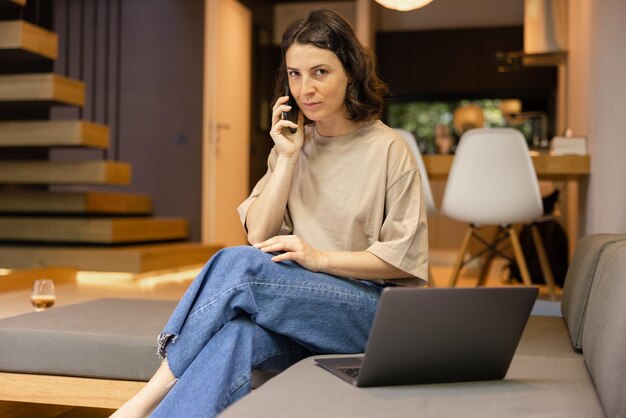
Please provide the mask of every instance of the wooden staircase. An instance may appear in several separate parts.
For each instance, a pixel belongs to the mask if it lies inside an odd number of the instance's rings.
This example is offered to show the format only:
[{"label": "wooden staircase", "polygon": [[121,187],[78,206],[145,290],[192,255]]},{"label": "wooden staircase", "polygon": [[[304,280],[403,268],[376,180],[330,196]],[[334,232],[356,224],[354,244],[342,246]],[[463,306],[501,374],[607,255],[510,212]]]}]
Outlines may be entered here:
[{"label": "wooden staircase", "polygon": [[10,105],[14,103],[33,103],[69,105],[83,107],[85,100],[85,87],[84,83],[60,75],[48,73],[41,74],[13,74],[0,76],[0,100],[4,106]]},{"label": "wooden staircase", "polygon": [[112,193],[92,191],[82,192],[21,191],[5,191],[0,194],[0,213],[39,214],[58,214],[97,215],[150,215],[152,211],[152,201],[151,196],[120,193]]},{"label": "wooden staircase", "polygon": [[0,7],[5,7],[18,6],[25,6],[26,4],[26,0],[0,0]]},{"label": "wooden staircase", "polygon": [[[0,121],[0,269],[28,269],[52,266],[70,266],[79,270],[138,273],[179,268],[204,263],[219,248],[188,241],[189,229],[187,220],[153,217],[153,204],[150,196],[98,190],[99,186],[123,186],[131,183],[131,167],[127,163],[108,160],[67,161],[48,161],[48,149],[69,147],[108,150],[110,133],[107,126],[86,120],[53,120],[29,119]],[[32,68],[33,63],[56,60],[58,52],[58,38],[55,33],[23,20],[0,21],[0,66],[10,70],[0,75],[0,119],[4,110],[23,109],[29,106],[38,108],[58,105],[83,107],[85,103],[85,86],[83,82],[50,72],[15,73],[10,65],[26,63]],[[27,1],[13,0],[0,0],[0,9],[23,7]],[[9,112],[4,115],[20,114]]]},{"label": "wooden staircase", "polygon": [[86,121],[74,120],[60,120],[56,121],[28,121],[0,122],[0,147],[80,147],[102,149],[107,149],[109,145],[109,130],[107,126]]},{"label": "wooden staircase", "polygon": [[40,57],[56,60],[58,53],[58,36],[52,32],[27,22],[19,20],[17,21],[10,21],[0,22],[0,49],[3,55],[12,55],[12,59],[32,60],[36,60]]},{"label": "wooden staircase", "polygon": [[109,161],[54,162],[20,161],[18,162],[0,162],[0,184],[38,184],[61,185],[83,184],[106,185],[129,185],[131,180],[131,168],[129,164]]}]

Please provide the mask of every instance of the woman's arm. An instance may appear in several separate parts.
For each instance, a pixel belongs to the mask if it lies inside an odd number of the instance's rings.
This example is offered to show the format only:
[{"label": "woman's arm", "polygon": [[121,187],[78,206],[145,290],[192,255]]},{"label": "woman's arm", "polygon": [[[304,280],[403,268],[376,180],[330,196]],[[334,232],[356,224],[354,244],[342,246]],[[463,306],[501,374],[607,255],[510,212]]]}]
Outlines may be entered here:
[{"label": "woman's arm", "polygon": [[271,259],[276,262],[291,260],[295,261],[306,269],[317,272],[322,272],[339,276],[367,280],[408,278],[413,276],[384,261],[368,251],[320,251],[313,248],[297,236],[291,235],[289,236],[276,236],[253,245],[265,252],[282,252]]},{"label": "woman's arm", "polygon": [[351,252],[345,251],[339,252],[321,252],[321,271],[327,273],[339,276],[356,278],[366,280],[409,278],[413,276],[384,261],[368,251]]},{"label": "woman's arm", "polygon": [[[272,126],[270,134],[275,144],[275,149],[277,156],[277,161],[267,184],[261,193],[253,202],[246,215],[246,224],[248,241],[253,244],[263,241],[277,234],[283,221],[294,172],[304,140],[303,116],[300,111],[297,125],[290,121],[281,119],[282,112],[288,111],[291,107],[287,105],[288,95],[278,99],[274,106],[272,116]],[[285,134],[285,129],[297,127],[296,133]]]},{"label": "woman's arm", "polygon": [[256,198],[248,210],[246,218],[247,236],[250,244],[255,244],[273,236],[277,235],[283,221],[297,156],[292,158],[279,156],[275,167],[267,184],[260,195]]}]

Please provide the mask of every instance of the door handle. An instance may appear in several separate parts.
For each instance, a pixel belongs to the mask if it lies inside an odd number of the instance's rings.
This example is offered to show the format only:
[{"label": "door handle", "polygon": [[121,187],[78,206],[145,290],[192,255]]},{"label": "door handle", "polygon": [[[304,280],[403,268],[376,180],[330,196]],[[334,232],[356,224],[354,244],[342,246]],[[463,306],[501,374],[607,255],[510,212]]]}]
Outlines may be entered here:
[{"label": "door handle", "polygon": [[226,123],[217,123],[216,126],[216,143],[219,144],[220,142],[221,137],[220,132],[223,130],[230,130],[232,126]]}]

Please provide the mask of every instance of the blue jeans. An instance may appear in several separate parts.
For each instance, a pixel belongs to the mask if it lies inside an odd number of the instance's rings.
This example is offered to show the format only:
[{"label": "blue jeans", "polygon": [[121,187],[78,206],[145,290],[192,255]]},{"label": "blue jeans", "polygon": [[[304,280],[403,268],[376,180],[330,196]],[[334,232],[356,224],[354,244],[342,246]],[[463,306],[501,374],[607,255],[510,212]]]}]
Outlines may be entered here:
[{"label": "blue jeans", "polygon": [[214,255],[188,289],[159,338],[159,353],[167,357],[170,368],[178,380],[170,392],[153,413],[152,417],[213,417],[251,390],[250,381],[252,369],[281,371],[299,360],[312,354],[333,353],[359,353],[364,351],[382,287],[371,282],[352,280],[307,270],[293,262],[273,263],[270,255],[252,247],[245,246],[225,249]]}]

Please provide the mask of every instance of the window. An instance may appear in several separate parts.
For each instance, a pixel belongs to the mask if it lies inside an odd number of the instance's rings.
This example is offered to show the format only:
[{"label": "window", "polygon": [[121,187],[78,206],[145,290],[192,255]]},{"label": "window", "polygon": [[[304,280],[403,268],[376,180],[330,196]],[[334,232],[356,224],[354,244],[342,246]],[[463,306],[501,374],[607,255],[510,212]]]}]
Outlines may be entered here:
[{"label": "window", "polygon": [[510,127],[520,130],[530,144],[536,131],[534,120],[526,119],[522,121],[508,118],[500,111],[500,99],[484,99],[482,100],[421,101],[396,103],[390,103],[387,107],[387,122],[389,126],[396,128],[402,128],[412,132],[415,136],[420,150],[424,153],[431,154],[436,152],[435,137],[438,125],[446,127],[456,143],[462,132],[457,132],[453,125],[453,119],[454,113],[457,108],[471,104],[479,105],[482,110],[484,118],[484,127]]}]

